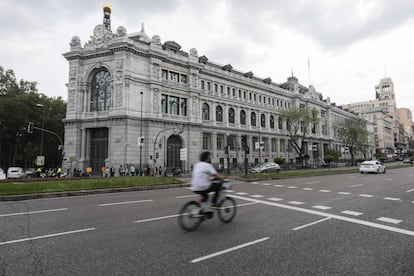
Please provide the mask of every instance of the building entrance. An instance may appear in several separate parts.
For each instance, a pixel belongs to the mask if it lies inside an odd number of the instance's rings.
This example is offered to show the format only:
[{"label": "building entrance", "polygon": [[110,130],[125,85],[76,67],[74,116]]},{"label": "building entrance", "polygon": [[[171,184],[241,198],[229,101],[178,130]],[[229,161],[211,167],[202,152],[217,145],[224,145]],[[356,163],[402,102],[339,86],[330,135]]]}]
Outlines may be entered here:
[{"label": "building entrance", "polygon": [[178,168],[182,169],[180,158],[180,150],[182,147],[182,142],[180,136],[176,135],[173,135],[168,138],[167,143],[167,167],[170,172],[173,168],[177,169]]},{"label": "building entrance", "polygon": [[101,167],[105,165],[105,160],[108,156],[108,128],[98,128],[94,129],[91,129],[91,136],[90,159],[90,166],[92,169],[93,174],[97,174],[101,172]]}]

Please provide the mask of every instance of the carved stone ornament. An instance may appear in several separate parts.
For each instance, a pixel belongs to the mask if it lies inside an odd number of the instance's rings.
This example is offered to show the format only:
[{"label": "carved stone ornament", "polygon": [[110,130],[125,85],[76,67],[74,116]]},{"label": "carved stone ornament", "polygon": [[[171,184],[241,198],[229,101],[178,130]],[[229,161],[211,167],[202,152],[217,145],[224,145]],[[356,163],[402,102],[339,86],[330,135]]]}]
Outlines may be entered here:
[{"label": "carved stone ornament", "polygon": [[122,38],[127,36],[127,32],[125,27],[124,26],[120,26],[117,28],[117,32],[116,35],[118,38]]},{"label": "carved stone ornament", "polygon": [[151,43],[159,46],[161,45],[161,41],[160,36],[156,35],[153,35],[151,41]]},{"label": "carved stone ornament", "polygon": [[104,25],[100,24],[96,26],[95,27],[93,31],[93,36],[91,36],[91,40],[87,43],[85,44],[85,48],[90,49],[94,49],[103,47],[105,43],[113,39],[114,35],[110,30],[106,29]]},{"label": "carved stone ornament", "polygon": [[80,49],[81,47],[81,41],[79,37],[77,36],[73,36],[70,43],[69,43],[71,47],[71,50]]},{"label": "carved stone ornament", "polygon": [[193,57],[198,57],[198,52],[196,48],[191,48],[190,51],[190,56]]}]

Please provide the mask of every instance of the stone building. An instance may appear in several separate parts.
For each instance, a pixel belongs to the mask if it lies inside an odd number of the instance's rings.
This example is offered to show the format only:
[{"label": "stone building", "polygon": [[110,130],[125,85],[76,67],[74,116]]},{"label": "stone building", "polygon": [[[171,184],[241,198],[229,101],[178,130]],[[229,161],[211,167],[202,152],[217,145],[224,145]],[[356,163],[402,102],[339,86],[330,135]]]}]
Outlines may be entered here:
[{"label": "stone building", "polygon": [[[246,156],[250,164],[272,160],[276,157],[282,157],[288,162],[294,162],[297,154],[292,151],[286,129],[286,121],[277,116],[280,110],[303,106],[319,109],[320,123],[315,126],[307,145],[315,162],[322,163],[324,151],[329,147],[342,148],[335,134],[335,125],[343,119],[355,116],[325,99],[314,88],[302,86],[294,76],[289,77],[286,83],[276,84],[269,78],[256,77],[253,72],[243,72],[234,68],[230,64],[224,65],[211,61],[204,55],[200,56],[194,47],[185,53],[177,42],[171,41],[162,42],[158,35],[148,36],[142,27],[140,32],[129,34],[121,25],[113,34],[110,23],[110,7],[104,6],[104,23],[95,26],[91,39],[82,46],[79,37],[74,36],[70,43],[70,51],[63,54],[69,64],[67,116],[64,120],[65,132],[65,168],[81,168],[92,167],[94,172],[99,171],[102,166],[116,167],[133,164],[137,167],[147,165],[171,169],[179,167],[188,172],[198,160],[200,153],[205,150],[212,151],[212,162],[216,167],[236,169],[241,167]],[[250,154],[245,155],[244,140],[250,148]]]}]

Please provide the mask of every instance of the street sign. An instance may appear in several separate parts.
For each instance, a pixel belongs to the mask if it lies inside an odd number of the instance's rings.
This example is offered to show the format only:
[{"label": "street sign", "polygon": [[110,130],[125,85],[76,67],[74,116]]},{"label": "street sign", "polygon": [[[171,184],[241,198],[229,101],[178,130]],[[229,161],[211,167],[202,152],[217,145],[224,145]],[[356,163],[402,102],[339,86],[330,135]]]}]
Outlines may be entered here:
[{"label": "street sign", "polygon": [[180,151],[180,161],[187,161],[187,148],[181,148]]},{"label": "street sign", "polygon": [[36,161],[36,165],[39,166],[44,166],[45,162],[45,156],[37,156]]}]

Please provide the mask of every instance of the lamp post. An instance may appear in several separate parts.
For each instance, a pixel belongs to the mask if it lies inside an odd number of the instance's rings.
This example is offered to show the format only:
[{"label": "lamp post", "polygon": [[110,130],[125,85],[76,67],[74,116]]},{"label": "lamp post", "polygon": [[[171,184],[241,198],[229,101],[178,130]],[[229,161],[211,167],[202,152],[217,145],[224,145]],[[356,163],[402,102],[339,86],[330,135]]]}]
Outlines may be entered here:
[{"label": "lamp post", "polygon": [[41,135],[40,150],[40,154],[38,155],[42,156],[43,152],[43,148],[44,134],[44,130],[43,132],[44,126],[44,116],[43,111],[44,105],[39,103],[38,104],[37,102],[36,107],[42,108],[41,117],[41,129],[42,127]]},{"label": "lamp post", "polygon": [[143,146],[142,141],[142,133],[143,115],[143,91],[140,92],[141,98],[141,104],[140,121],[140,140],[141,138],[140,147],[140,157],[139,170],[141,176],[142,174],[142,150]]}]

